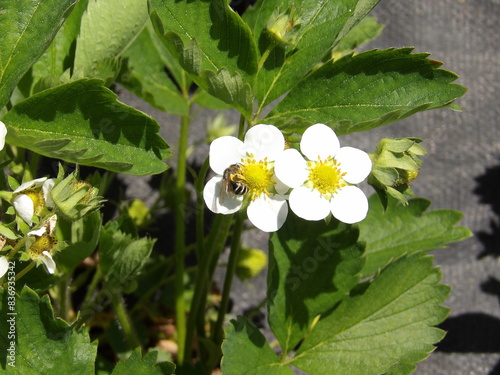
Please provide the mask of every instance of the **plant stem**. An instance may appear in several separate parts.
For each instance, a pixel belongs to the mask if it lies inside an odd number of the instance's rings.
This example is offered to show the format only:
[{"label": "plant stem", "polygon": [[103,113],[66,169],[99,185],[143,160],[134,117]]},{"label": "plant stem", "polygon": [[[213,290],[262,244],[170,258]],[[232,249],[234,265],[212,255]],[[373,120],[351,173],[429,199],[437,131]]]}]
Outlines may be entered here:
[{"label": "plant stem", "polygon": [[35,262],[34,261],[30,261],[32,262],[28,265],[18,273],[16,275],[15,279],[16,281],[20,279],[22,277],[33,268],[34,268],[35,264]]},{"label": "plant stem", "polygon": [[[229,226],[226,222],[231,223],[232,216],[217,215],[212,228],[207,242],[207,246],[204,246],[203,241],[204,237],[203,230],[201,226],[201,233],[197,232],[197,239],[198,245],[202,247],[198,249],[198,270],[195,283],[194,292],[191,304],[187,327],[187,340],[185,348],[185,359],[191,358],[192,344],[196,324],[199,319],[204,320],[203,312],[206,304],[207,292],[206,286],[210,283],[211,277],[210,267],[215,254],[219,254],[226,239],[228,234]],[[198,211],[197,217],[203,214]],[[198,178],[201,178],[202,172]]]},{"label": "plant stem", "polygon": [[240,115],[239,129],[238,132],[238,139],[243,140],[244,133],[244,129],[245,119],[243,115]]},{"label": "plant stem", "polygon": [[121,294],[119,293],[112,293],[112,301],[115,312],[122,329],[125,335],[130,348],[133,349],[137,347],[141,347],[140,341],[134,328],[130,318],[128,314]]},{"label": "plant stem", "polygon": [[188,134],[190,118],[189,115],[183,116],[181,120],[181,126],[178,150],[176,193],[175,224],[175,295],[176,320],[176,324],[178,340],[178,364],[184,363],[184,359],[186,336],[186,311],[184,297],[184,266],[185,244],[185,192],[186,170],[186,155],[188,139]]},{"label": "plant stem", "polygon": [[85,311],[85,309],[90,302],[91,299],[97,286],[101,279],[102,275],[100,268],[101,267],[97,267],[84,298],[80,311]]},{"label": "plant stem", "polygon": [[196,194],[197,198],[196,205],[196,246],[198,259],[199,263],[204,253],[204,236],[205,238],[204,229],[204,205],[203,190],[205,178],[209,168],[209,158],[207,157],[198,175],[195,185]]},{"label": "plant stem", "polygon": [[69,320],[73,314],[73,311],[71,306],[70,289],[70,279],[71,273],[62,279],[59,283],[58,287],[59,297],[59,317],[65,321],[69,321]]},{"label": "plant stem", "polygon": [[236,219],[234,225],[231,243],[230,255],[229,258],[225,277],[221,302],[214,333],[214,342],[219,345],[222,343],[223,335],[223,325],[229,302],[231,288],[236,268],[240,246],[240,240],[243,227],[244,215],[240,212],[236,214]]},{"label": "plant stem", "polygon": [[196,278],[194,292],[188,316],[186,332],[185,359],[189,361],[192,357],[192,343],[193,343],[195,327],[200,308],[203,296],[202,291],[207,280],[209,259],[210,255],[205,252],[204,239],[204,209],[203,188],[205,177],[209,167],[209,160],[207,157],[199,173],[195,186],[197,197],[196,228],[196,249],[198,260],[198,271],[196,274]]}]

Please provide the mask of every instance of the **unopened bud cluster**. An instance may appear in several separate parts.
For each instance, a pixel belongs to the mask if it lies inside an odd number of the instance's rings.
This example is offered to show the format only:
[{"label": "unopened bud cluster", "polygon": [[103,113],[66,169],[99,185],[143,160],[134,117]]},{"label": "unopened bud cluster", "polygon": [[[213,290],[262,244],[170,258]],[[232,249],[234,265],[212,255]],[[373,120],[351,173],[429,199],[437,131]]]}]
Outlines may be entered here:
[{"label": "unopened bud cluster", "polygon": [[381,140],[377,146],[375,153],[370,155],[374,166],[367,182],[372,185],[379,194],[392,196],[406,205],[407,199],[405,195],[414,196],[409,184],[418,177],[422,162],[418,157],[427,154],[425,148],[420,145],[421,139],[415,138],[404,138],[390,139],[386,138]]}]

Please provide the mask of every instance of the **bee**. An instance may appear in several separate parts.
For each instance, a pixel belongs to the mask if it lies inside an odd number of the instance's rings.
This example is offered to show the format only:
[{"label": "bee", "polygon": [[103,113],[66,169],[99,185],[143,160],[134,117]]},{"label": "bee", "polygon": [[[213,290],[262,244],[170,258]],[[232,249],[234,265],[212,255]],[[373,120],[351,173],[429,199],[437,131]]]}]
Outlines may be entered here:
[{"label": "bee", "polygon": [[250,190],[244,179],[241,175],[241,164],[233,164],[224,170],[223,174],[220,198],[220,203],[223,203],[227,195],[231,194],[238,195],[244,195]]}]

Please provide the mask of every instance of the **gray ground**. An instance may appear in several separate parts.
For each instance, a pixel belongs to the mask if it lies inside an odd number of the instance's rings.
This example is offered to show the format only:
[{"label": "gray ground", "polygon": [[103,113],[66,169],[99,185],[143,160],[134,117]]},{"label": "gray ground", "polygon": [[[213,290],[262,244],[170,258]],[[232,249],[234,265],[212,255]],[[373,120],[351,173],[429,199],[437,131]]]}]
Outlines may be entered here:
[{"label": "gray ground", "polygon": [[[446,303],[451,309],[450,317],[442,326],[448,331],[448,336],[428,359],[418,365],[416,375],[489,375],[500,374],[500,198],[500,142],[498,125],[500,112],[500,57],[498,37],[500,18],[500,0],[382,0],[374,13],[386,27],[381,37],[370,44],[369,48],[414,46],[416,52],[432,52],[431,58],[445,62],[443,67],[461,75],[459,82],[469,88],[468,94],[457,103],[463,107],[462,113],[445,110],[438,110],[421,113],[400,122],[368,132],[343,137],[342,144],[361,148],[370,152],[380,137],[416,136],[424,139],[429,153],[419,178],[412,186],[416,194],[433,200],[431,209],[446,208],[460,210],[465,214],[461,224],[474,231],[474,237],[435,253],[437,263],[441,266],[444,277],[443,282],[454,288]],[[234,294],[234,313],[241,313],[259,303],[265,296],[265,274],[248,284],[236,283]],[[178,126],[178,119],[155,110],[124,92],[120,99],[151,114],[161,123],[163,135],[171,145],[175,145]],[[201,111],[196,118],[190,140],[194,142],[203,137],[203,129],[208,117],[216,115]],[[266,236],[253,230],[246,238],[246,244],[265,248]],[[133,178],[135,190],[140,192],[147,184],[147,177]],[[202,160],[209,150],[203,147],[193,155],[192,160]],[[229,115],[233,122],[237,121],[236,115]]]}]

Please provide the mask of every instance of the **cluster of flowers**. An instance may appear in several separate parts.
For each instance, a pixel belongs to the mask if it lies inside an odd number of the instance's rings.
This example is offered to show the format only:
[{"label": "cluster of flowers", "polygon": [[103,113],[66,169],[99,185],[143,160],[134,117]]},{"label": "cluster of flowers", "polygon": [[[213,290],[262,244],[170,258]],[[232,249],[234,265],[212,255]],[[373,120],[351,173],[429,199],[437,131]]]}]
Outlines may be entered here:
[{"label": "cluster of flowers", "polygon": [[279,129],[272,125],[258,124],[249,129],[243,141],[231,136],[224,136],[216,139],[210,144],[210,167],[217,174],[207,182],[203,192],[205,203],[212,212],[223,214],[231,214],[245,207],[249,219],[256,227],[266,232],[277,231],[284,223],[288,214],[288,205],[295,214],[303,219],[315,221],[325,219],[330,213],[338,220],[350,224],[364,220],[368,211],[368,201],[363,191],[354,185],[361,182],[370,174],[372,162],[368,154],[361,150],[350,147],[341,147],[337,136],[331,128],[323,124],[315,124],[306,129],[300,141],[300,152],[293,148],[287,148],[284,136]]},{"label": "cluster of flowers", "polygon": [[[12,223],[7,225],[0,223],[0,251],[7,252],[9,256],[0,256],[0,278],[7,272],[9,265],[9,260],[19,249],[21,244],[25,251],[20,260],[32,260],[37,265],[44,264],[49,274],[53,274],[57,268],[52,256],[60,248],[54,232],[59,217],[71,221],[79,219],[88,213],[99,208],[102,201],[98,194],[98,190],[84,181],[77,181],[74,172],[64,178],[64,171],[61,166],[57,179],[49,179],[44,177],[25,182],[11,192],[0,192],[1,198],[12,204],[16,216],[16,220]],[[0,121],[0,150],[4,148],[7,129],[4,123]],[[16,224],[17,231],[12,230]]]}]

